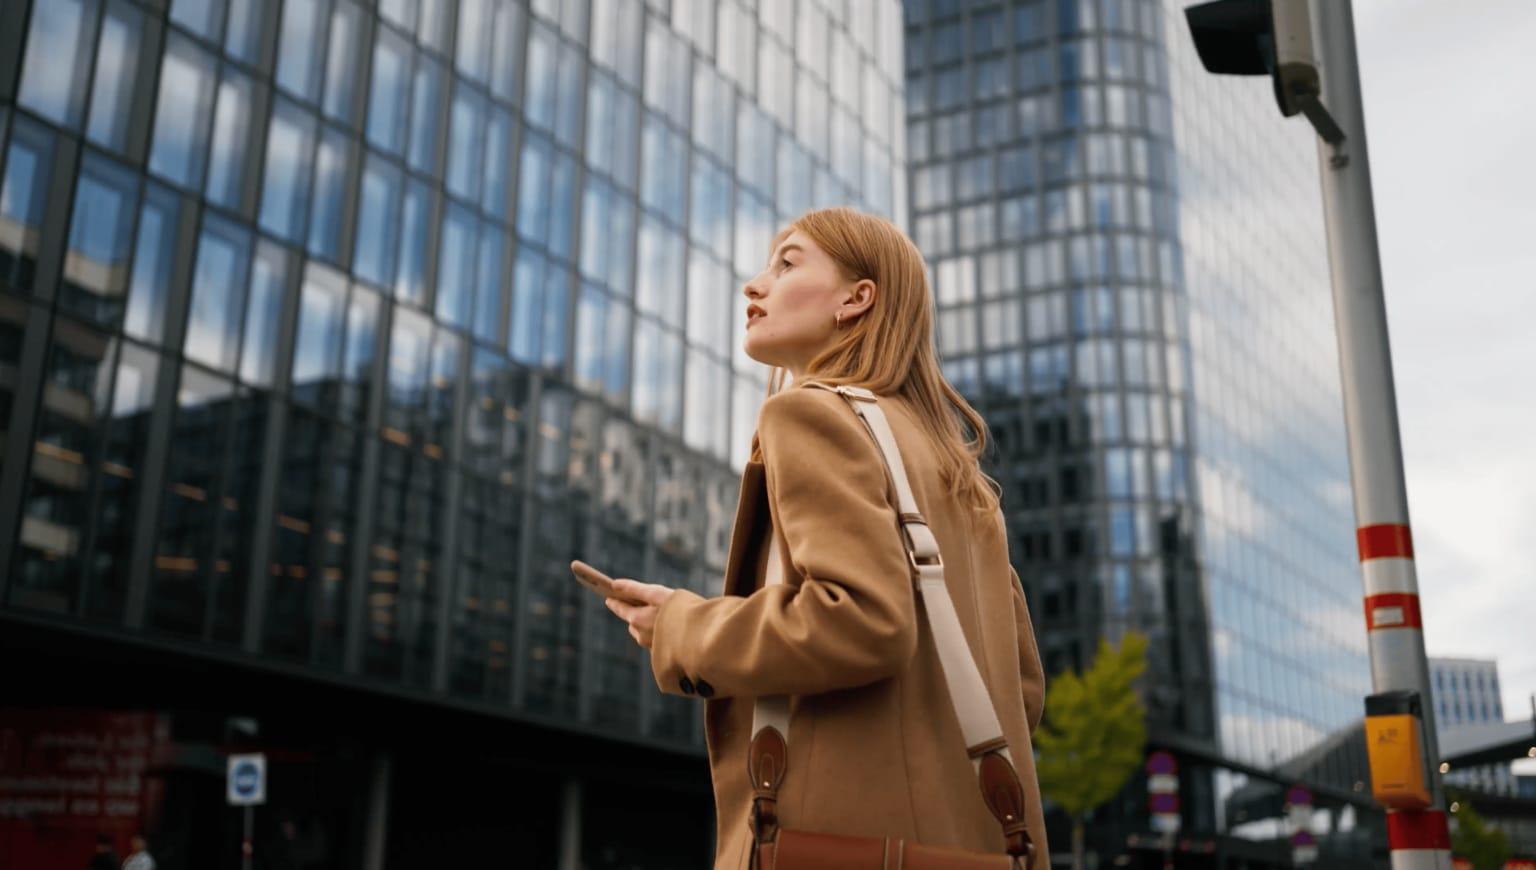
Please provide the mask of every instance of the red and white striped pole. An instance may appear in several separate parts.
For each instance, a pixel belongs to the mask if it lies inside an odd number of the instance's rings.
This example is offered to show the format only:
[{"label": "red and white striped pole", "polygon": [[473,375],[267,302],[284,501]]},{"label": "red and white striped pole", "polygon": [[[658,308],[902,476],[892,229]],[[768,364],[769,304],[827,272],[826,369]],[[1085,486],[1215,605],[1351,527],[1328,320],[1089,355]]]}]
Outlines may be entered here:
[{"label": "red and white striped pole", "polygon": [[1387,809],[1391,865],[1394,870],[1451,870],[1451,859],[1445,797],[1440,781],[1437,742],[1409,521],[1379,258],[1350,0],[1326,0],[1312,4],[1322,83],[1322,101],[1347,136],[1337,146],[1318,140],[1356,520],[1356,534],[1363,575],[1365,612],[1374,692],[1417,691],[1423,718],[1423,744],[1430,785],[1431,805],[1422,809]]}]

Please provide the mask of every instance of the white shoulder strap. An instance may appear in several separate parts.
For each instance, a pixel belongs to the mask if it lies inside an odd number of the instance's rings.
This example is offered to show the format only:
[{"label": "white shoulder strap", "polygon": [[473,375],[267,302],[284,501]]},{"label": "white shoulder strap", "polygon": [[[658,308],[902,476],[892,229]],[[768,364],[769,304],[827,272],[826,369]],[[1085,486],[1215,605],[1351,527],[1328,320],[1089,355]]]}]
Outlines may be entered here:
[{"label": "white shoulder strap", "polygon": [[[970,757],[979,774],[984,754],[998,750],[1011,764],[1012,760],[996,712],[965,638],[945,582],[943,565],[936,540],[917,507],[894,435],[873,391],[850,385],[831,386],[812,381],[802,385],[835,391],[847,399],[877,443],[896,491],[899,515],[915,580],[937,648],[941,666]],[[787,740],[790,715],[788,696],[760,696],[755,702],[753,736],[766,727],[774,727]],[[771,529],[766,584],[771,585],[783,582],[777,530]]]}]

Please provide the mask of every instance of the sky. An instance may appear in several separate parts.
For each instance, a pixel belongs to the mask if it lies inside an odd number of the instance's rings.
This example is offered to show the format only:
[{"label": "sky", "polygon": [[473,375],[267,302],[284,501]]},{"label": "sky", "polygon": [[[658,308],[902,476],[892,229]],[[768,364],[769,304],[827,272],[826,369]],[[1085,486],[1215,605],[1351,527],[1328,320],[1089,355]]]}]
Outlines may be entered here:
[{"label": "sky", "polygon": [[1356,0],[1353,8],[1412,530],[1429,655],[1497,659],[1506,719],[1529,717],[1536,679],[1536,582],[1531,543],[1536,542],[1536,96],[1536,76],[1527,53],[1536,40],[1536,4],[1525,0]]}]

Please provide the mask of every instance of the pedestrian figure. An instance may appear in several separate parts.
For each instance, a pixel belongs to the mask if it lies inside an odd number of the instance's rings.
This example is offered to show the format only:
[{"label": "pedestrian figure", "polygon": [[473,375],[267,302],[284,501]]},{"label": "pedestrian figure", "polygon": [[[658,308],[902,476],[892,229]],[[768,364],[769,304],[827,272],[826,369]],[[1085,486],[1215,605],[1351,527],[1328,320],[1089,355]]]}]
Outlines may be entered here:
[{"label": "pedestrian figure", "polygon": [[130,841],[131,852],[128,858],[123,862],[122,870],[156,870],[156,863],[148,851],[147,843],[142,834],[135,834]]}]

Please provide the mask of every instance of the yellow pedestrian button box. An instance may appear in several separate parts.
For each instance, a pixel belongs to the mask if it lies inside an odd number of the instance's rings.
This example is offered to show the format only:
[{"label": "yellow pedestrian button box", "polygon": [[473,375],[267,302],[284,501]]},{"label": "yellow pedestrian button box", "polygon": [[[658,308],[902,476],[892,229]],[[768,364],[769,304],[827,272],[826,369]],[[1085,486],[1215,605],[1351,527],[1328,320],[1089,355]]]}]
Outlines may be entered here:
[{"label": "yellow pedestrian button box", "polygon": [[1369,696],[1366,700],[1366,736],[1373,795],[1378,802],[1390,808],[1399,809],[1428,808],[1431,804],[1431,787],[1423,745],[1423,731],[1417,692],[1399,691]]}]

